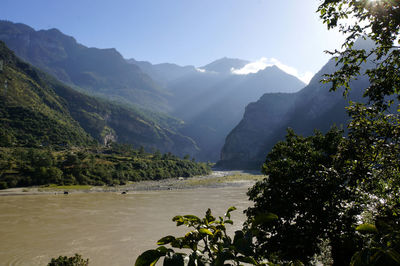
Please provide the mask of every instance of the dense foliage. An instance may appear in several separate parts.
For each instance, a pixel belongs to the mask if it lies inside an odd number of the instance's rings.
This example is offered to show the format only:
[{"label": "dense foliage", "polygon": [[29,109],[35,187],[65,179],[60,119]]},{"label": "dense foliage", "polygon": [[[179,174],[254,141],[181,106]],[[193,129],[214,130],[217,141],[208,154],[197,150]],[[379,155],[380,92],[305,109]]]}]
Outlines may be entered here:
[{"label": "dense foliage", "polygon": [[[393,95],[400,100],[400,52],[399,48],[400,42],[399,36],[400,32],[400,2],[397,0],[378,0],[374,1],[366,0],[326,0],[318,7],[322,18],[328,29],[337,28],[347,37],[342,50],[336,50],[330,53],[334,55],[339,69],[332,74],[326,76],[326,82],[332,82],[332,90],[336,90],[344,86],[346,94],[350,88],[350,82],[360,75],[367,75],[370,82],[369,86],[364,91],[370,102],[384,110],[386,109],[393,98],[388,98],[389,95]],[[354,45],[360,38],[373,40],[375,47],[371,49],[360,49]],[[363,64],[368,60],[371,66],[366,69]]]},{"label": "dense foliage", "polygon": [[[233,223],[230,213],[237,209],[234,207],[230,207],[223,217],[216,218],[212,214],[210,209],[207,210],[205,217],[201,219],[194,215],[175,216],[172,220],[179,226],[183,225],[192,229],[182,237],[166,236],[160,239],[157,243],[159,246],[157,249],[147,250],[138,257],[134,266],[142,266],[155,265],[161,257],[165,257],[163,265],[172,265],[176,266],[185,265],[184,261],[186,260],[188,266],[199,265],[210,265],[214,266],[225,265],[239,265],[246,263],[253,265],[262,265],[254,257],[252,235],[250,231],[245,232],[241,230],[236,231],[233,239],[228,235],[226,226]],[[266,220],[271,221],[277,217],[271,214]],[[173,248],[181,250],[177,252]],[[166,247],[170,244],[171,248]]]},{"label": "dense foliage", "polygon": [[[256,226],[260,233],[256,235],[257,241],[257,254],[267,258],[272,261],[289,261],[298,259],[305,263],[318,253],[322,239],[329,239],[332,249],[332,255],[337,259],[342,256],[342,251],[353,255],[355,251],[357,240],[353,226],[357,221],[356,217],[361,211],[358,204],[353,204],[358,197],[357,193],[346,185],[346,177],[329,174],[335,163],[334,158],[343,142],[342,132],[334,128],[325,135],[317,131],[314,136],[306,137],[298,136],[290,129],[285,141],[277,143],[269,154],[263,167],[263,173],[268,177],[251,188],[248,193],[250,200],[254,201],[254,205],[246,211],[249,221],[264,211],[275,213],[279,218],[273,223],[261,223]],[[350,206],[344,207],[351,202]],[[350,239],[352,244],[348,244]]]},{"label": "dense foliage", "polygon": [[210,171],[209,165],[202,163],[196,163],[187,156],[183,160],[169,153],[163,154],[156,152],[154,154],[146,153],[143,148],[136,150],[130,145],[122,145],[114,144],[108,148],[79,148],[55,151],[50,149],[24,148],[0,148],[0,188],[53,184],[62,185],[87,184],[90,185],[116,185],[125,184],[130,181],[151,180],[156,180],[175,177],[185,177],[208,174]]},{"label": "dense foliage", "polygon": [[60,256],[57,258],[52,258],[50,262],[49,262],[47,266],[88,266],[89,264],[89,259],[83,259],[81,255],[77,254],[76,253],[73,257],[61,256]]}]

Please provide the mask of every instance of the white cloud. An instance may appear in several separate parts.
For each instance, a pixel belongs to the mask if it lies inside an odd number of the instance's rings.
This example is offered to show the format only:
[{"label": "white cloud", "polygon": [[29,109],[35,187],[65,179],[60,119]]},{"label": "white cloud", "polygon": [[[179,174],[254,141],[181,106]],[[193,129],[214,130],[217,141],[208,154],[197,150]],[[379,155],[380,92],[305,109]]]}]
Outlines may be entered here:
[{"label": "white cloud", "polygon": [[197,68],[196,69],[197,71],[203,73],[207,71],[205,69]]},{"label": "white cloud", "polygon": [[231,72],[234,74],[242,75],[246,75],[252,73],[256,73],[261,70],[262,70],[269,66],[272,66],[272,64],[268,63],[268,59],[264,57],[263,57],[258,60],[247,64],[242,68],[238,69],[231,68]]},{"label": "white cloud", "polygon": [[246,75],[252,73],[257,73],[257,72],[266,68],[274,65],[281,69],[283,71],[291,75],[295,76],[307,84],[309,83],[314,74],[312,72],[308,71],[301,73],[296,69],[287,65],[284,64],[278,60],[274,58],[267,58],[263,57],[258,60],[253,62],[251,62],[243,67],[244,68],[236,69],[232,68],[231,71],[233,74],[242,75]]}]

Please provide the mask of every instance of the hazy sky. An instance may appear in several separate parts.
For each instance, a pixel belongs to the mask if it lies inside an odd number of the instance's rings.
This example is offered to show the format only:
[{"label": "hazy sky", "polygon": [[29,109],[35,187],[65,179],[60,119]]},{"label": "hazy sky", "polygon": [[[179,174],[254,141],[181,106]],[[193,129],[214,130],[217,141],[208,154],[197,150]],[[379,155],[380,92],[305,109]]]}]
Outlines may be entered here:
[{"label": "hazy sky", "polygon": [[104,48],[114,47],[126,58],[133,58],[157,63],[168,62],[199,67],[224,56],[245,59],[259,63],[269,64],[274,63],[285,67],[303,79],[318,71],[329,58],[323,50],[339,48],[344,39],[339,33],[327,30],[315,12],[320,1],[316,0],[67,0],[1,0],[0,18],[27,24],[37,30],[42,29],[57,28],[86,46]]}]

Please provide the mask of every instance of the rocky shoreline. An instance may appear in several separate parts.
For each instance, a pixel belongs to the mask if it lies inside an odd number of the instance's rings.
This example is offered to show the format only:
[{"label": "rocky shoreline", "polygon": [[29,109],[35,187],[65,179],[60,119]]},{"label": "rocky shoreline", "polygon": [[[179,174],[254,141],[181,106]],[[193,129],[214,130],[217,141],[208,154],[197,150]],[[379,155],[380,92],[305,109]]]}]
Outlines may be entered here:
[{"label": "rocky shoreline", "polygon": [[118,186],[95,186],[85,189],[80,188],[34,187],[12,188],[9,189],[0,190],[0,196],[33,195],[69,194],[72,193],[91,193],[110,192],[126,194],[135,191],[150,191],[165,190],[188,189],[192,189],[204,187],[244,186],[250,186],[265,176],[255,172],[233,171],[213,171],[210,175],[204,176],[198,176],[187,178],[173,178],[154,181],[155,180],[149,180],[137,182],[133,182],[126,185]]}]

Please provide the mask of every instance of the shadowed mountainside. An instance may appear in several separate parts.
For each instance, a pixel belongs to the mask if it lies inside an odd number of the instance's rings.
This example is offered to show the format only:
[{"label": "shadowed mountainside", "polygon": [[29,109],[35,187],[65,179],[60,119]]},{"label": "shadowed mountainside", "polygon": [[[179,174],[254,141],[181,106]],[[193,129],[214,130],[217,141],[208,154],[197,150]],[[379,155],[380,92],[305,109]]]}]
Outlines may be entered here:
[{"label": "shadowed mountainside", "polygon": [[342,93],[338,92],[329,92],[330,84],[323,84],[319,82],[325,74],[333,73],[336,68],[333,58],[315,75],[308,86],[296,93],[271,93],[265,94],[257,101],[249,104],[246,108],[244,116],[238,125],[231,131],[227,137],[221,153],[221,157],[217,164],[218,167],[232,169],[259,169],[264,161],[266,156],[276,142],[283,140],[287,128],[292,128],[297,134],[306,136],[312,134],[315,129],[325,132],[333,125],[345,128],[348,118],[345,108],[348,104],[348,100],[358,101],[362,101],[362,89],[368,85],[368,80],[364,77],[360,77],[355,81],[351,83],[351,91],[348,98],[344,99]]},{"label": "shadowed mountainside", "polygon": [[134,144],[136,146],[144,146],[147,150],[158,149],[163,152],[173,152],[181,156],[185,154],[194,155],[198,149],[193,140],[180,134],[174,130],[181,126],[182,121],[166,116],[161,116],[154,113],[144,113],[136,109],[115,104],[80,93],[17,58],[12,51],[7,48],[4,43],[0,41],[0,59],[1,63],[0,80],[0,90],[1,106],[0,121],[1,125],[0,134],[3,145],[8,146],[23,146],[34,147],[46,145],[60,145],[85,146],[93,144],[97,141],[104,144],[111,141],[115,141]]},{"label": "shadowed mountainside", "polygon": [[275,66],[266,68],[256,73],[244,75],[237,75],[232,73],[232,69],[240,69],[250,62],[240,59],[222,58],[197,69],[191,66],[182,67],[171,64],[159,64],[153,65],[147,62],[139,62],[131,59],[129,62],[138,64],[142,69],[154,79],[164,84],[165,90],[170,94],[169,101],[171,108],[171,114],[184,120],[185,124],[181,132],[193,138],[201,149],[195,157],[202,160],[217,161],[226,136],[240,120],[243,116],[244,108],[248,103],[254,101],[267,92],[294,92],[306,86],[300,80],[284,72]]}]

